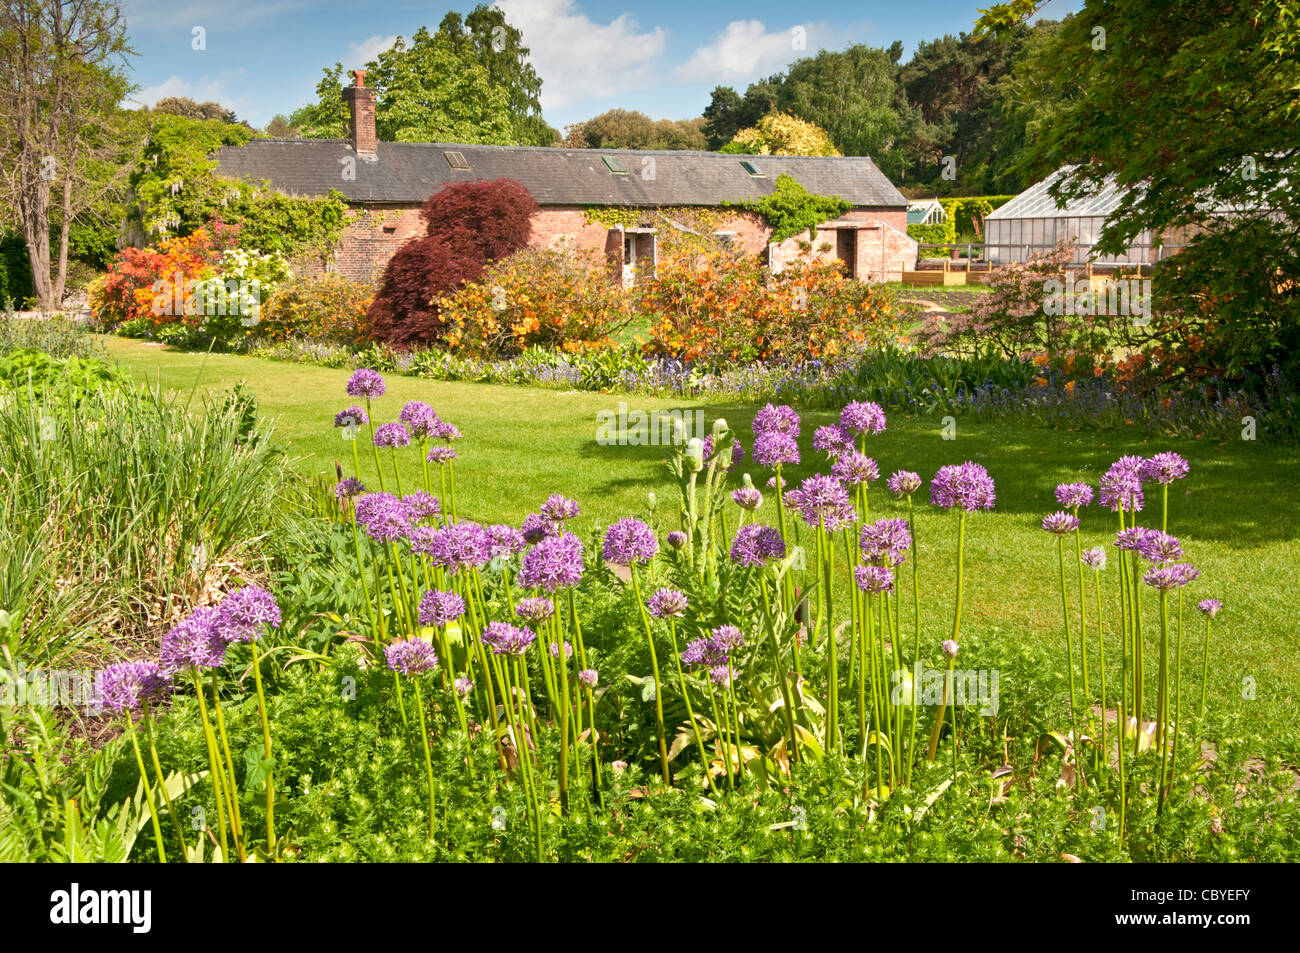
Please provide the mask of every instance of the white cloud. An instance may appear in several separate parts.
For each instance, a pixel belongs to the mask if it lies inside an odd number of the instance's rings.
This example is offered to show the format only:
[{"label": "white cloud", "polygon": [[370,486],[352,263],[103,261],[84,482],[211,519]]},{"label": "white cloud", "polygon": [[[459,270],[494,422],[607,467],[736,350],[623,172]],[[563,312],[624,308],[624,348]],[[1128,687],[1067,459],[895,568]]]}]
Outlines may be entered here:
[{"label": "white cloud", "polygon": [[397,39],[397,35],[383,36],[375,35],[359,43],[354,43],[349,45],[344,62],[345,68],[350,69],[363,67],[366,63],[376,58],[378,54],[392,47]]},{"label": "white cloud", "polygon": [[576,0],[498,0],[494,5],[505,13],[508,23],[522,31],[525,43],[530,49],[529,59],[543,82],[541,100],[544,109],[556,109],[589,99],[599,99],[651,86],[661,79],[658,63],[665,50],[668,33],[662,27],[643,32],[632,14],[623,14],[607,24],[596,23],[578,10]]},{"label": "white cloud", "polygon": [[814,54],[819,47],[811,34],[823,32],[823,25],[806,24],[796,27],[769,31],[761,20],[737,20],[731,22],[707,44],[698,47],[687,61],[673,68],[674,78],[685,83],[702,82],[735,83],[754,79],[778,70],[795,59]]}]

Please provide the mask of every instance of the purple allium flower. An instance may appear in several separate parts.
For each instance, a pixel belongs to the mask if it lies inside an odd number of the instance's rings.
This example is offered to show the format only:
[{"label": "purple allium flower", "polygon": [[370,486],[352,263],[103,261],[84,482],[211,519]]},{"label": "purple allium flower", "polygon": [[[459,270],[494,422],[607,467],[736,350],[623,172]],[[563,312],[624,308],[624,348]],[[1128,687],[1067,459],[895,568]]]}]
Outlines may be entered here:
[{"label": "purple allium flower", "polygon": [[167,632],[160,641],[160,667],[163,673],[169,676],[179,671],[217,667],[224,663],[226,644],[216,633],[217,611],[211,607],[200,607]]},{"label": "purple allium flower", "polygon": [[1152,481],[1167,485],[1186,476],[1190,469],[1188,462],[1178,454],[1173,452],[1161,452],[1143,461],[1140,471],[1143,480]]},{"label": "purple allium flower", "polygon": [[1196,608],[1210,618],[1214,618],[1222,607],[1222,602],[1218,599],[1211,598],[1199,601]]},{"label": "purple allium flower", "polygon": [[335,496],[341,500],[350,498],[366,492],[365,486],[356,478],[345,478],[338,483],[334,490]]},{"label": "purple allium flower", "polygon": [[354,511],[356,521],[364,530],[369,538],[379,542],[392,542],[406,537],[412,530],[407,504],[392,494],[384,492],[366,494],[357,498]]},{"label": "purple allium flower", "polygon": [[515,607],[515,614],[525,621],[535,625],[550,618],[555,613],[555,606],[551,599],[543,597],[530,597],[519,600]]},{"label": "purple allium flower", "polygon": [[1114,463],[1100,479],[1099,503],[1115,511],[1121,508],[1129,512],[1137,512],[1143,508],[1144,498],[1141,471],[1144,462],[1142,457],[1129,455],[1122,457]]},{"label": "purple allium flower", "polygon": [[900,497],[914,493],[923,484],[919,474],[911,471],[900,470],[891,475],[887,482],[888,489]]},{"label": "purple allium flower", "polygon": [[482,633],[482,641],[497,654],[523,655],[536,638],[536,634],[530,629],[518,627],[502,622],[490,622]]},{"label": "purple allium flower", "polygon": [[890,591],[894,584],[894,572],[885,566],[859,566],[854,569],[854,575],[858,588],[869,593],[880,593]]},{"label": "purple allium flower", "polygon": [[474,685],[474,681],[468,677],[463,676],[455,679],[454,688],[458,696],[462,699],[466,698],[472,692]]},{"label": "purple allium flower", "polygon": [[1106,551],[1099,547],[1083,551],[1080,558],[1083,565],[1087,566],[1096,570],[1100,570],[1105,568],[1107,561]]},{"label": "purple allium flower", "polygon": [[1116,533],[1114,545],[1120,549],[1139,553],[1148,535],[1157,531],[1142,527],[1130,527]]},{"label": "purple allium flower", "polygon": [[784,464],[798,464],[800,459],[799,452],[795,439],[788,434],[777,431],[769,431],[756,436],[753,449],[753,456],[756,463],[766,467],[774,467]]},{"label": "purple allium flower", "polygon": [[1063,511],[1059,511],[1048,515],[1042,519],[1042,529],[1056,536],[1065,536],[1078,528],[1079,524],[1078,518],[1071,514]]},{"label": "purple allium flower", "polygon": [[93,684],[93,709],[113,713],[132,710],[144,703],[157,699],[170,690],[171,684],[170,676],[161,671],[158,665],[151,662],[136,661],[113,664],[96,673]]},{"label": "purple allium flower", "polygon": [[768,489],[775,490],[779,487],[782,489],[787,485],[785,479],[774,475],[769,478],[766,485]]},{"label": "purple allium flower", "polygon": [[1094,491],[1088,483],[1061,483],[1056,487],[1055,496],[1059,506],[1072,509],[1089,505],[1093,501]]},{"label": "purple allium flower", "polygon": [[527,515],[521,525],[521,533],[526,543],[531,544],[539,542],[546,537],[558,535],[560,530],[557,524],[541,514],[535,513]]},{"label": "purple allium flower", "polygon": [[1165,591],[1180,588],[1195,580],[1200,574],[1198,569],[1189,563],[1172,563],[1152,568],[1143,577],[1143,581],[1155,589]]},{"label": "purple allium flower", "polygon": [[693,639],[681,653],[681,660],[683,665],[690,668],[709,667],[727,664],[728,656],[726,650],[712,637]]},{"label": "purple allium flower", "polygon": [[370,398],[378,398],[386,392],[386,385],[382,377],[374,370],[367,368],[359,368],[352,374],[347,383],[346,388],[348,396]]},{"label": "purple allium flower", "polygon": [[871,458],[854,450],[850,449],[839,457],[832,466],[831,475],[848,486],[854,486],[871,483],[879,478],[879,469],[877,463]]},{"label": "purple allium flower", "polygon": [[860,435],[868,433],[878,435],[886,430],[886,416],[882,407],[874,402],[852,402],[843,408],[840,419],[840,426],[852,434]]},{"label": "purple allium flower", "polygon": [[227,643],[236,642],[248,642],[261,636],[266,626],[278,628],[281,622],[281,611],[272,595],[258,586],[250,585],[236,590],[227,595],[217,607],[217,614],[214,621],[214,630],[218,638]]},{"label": "purple allium flower", "polygon": [[854,513],[844,485],[833,477],[817,474],[804,480],[798,491],[798,504],[805,522],[812,526],[824,525],[828,529],[835,529],[853,519]]},{"label": "purple allium flower", "polygon": [[567,498],[560,494],[551,494],[539,509],[542,516],[557,523],[562,523],[567,520],[575,518],[580,514],[579,504],[575,500]]},{"label": "purple allium flower", "polygon": [[993,508],[995,499],[995,487],[993,481],[983,466],[969,461],[960,465],[949,465],[941,468],[931,482],[930,503],[946,508],[960,507],[968,511]]},{"label": "purple allium flower", "polygon": [[575,585],[581,580],[584,570],[584,550],[580,538],[571,532],[559,535],[546,537],[524,554],[518,579],[521,585],[540,588],[553,594],[557,589]]},{"label": "purple allium flower", "polygon": [[462,597],[453,591],[431,590],[424,593],[419,604],[418,613],[419,622],[424,626],[445,625],[461,617],[466,612],[466,606]]},{"label": "purple allium flower", "polygon": [[437,464],[444,465],[457,458],[457,452],[453,447],[446,445],[435,445],[429,449],[426,458],[428,462]]},{"label": "purple allium flower", "polygon": [[785,544],[778,530],[766,525],[752,523],[739,528],[734,536],[730,554],[732,561],[741,566],[761,568],[767,564],[768,560],[783,558],[786,554]]},{"label": "purple allium flower", "polygon": [[882,518],[862,528],[859,534],[859,543],[863,558],[870,562],[894,565],[901,563],[911,546],[912,540],[910,528],[906,519],[894,518]]},{"label": "purple allium flower", "polygon": [[959,647],[956,641],[950,639],[944,640],[941,646],[944,656],[950,659],[955,659],[958,653]]},{"label": "purple allium flower", "polygon": [[369,422],[369,417],[363,409],[355,405],[349,407],[335,415],[334,424],[336,428],[351,426],[358,426]]},{"label": "purple allium flower", "polygon": [[853,449],[853,435],[837,425],[825,425],[817,428],[814,433],[813,442],[814,449],[823,451],[832,457],[836,457]]},{"label": "purple allium flower", "polygon": [[688,604],[687,597],[683,592],[665,587],[657,589],[646,601],[648,614],[656,618],[680,617],[684,614]]},{"label": "purple allium flower", "polygon": [[598,673],[596,669],[581,669],[577,675],[578,681],[587,688],[595,688],[598,682]]},{"label": "purple allium flower", "polygon": [[626,517],[609,526],[604,535],[603,557],[606,561],[620,565],[643,564],[649,561],[658,550],[658,542],[652,529],[641,520],[631,517]]},{"label": "purple allium flower", "polygon": [[414,438],[425,439],[436,436],[440,422],[438,416],[430,405],[421,401],[409,401],[403,407],[399,415],[400,420],[407,426]]},{"label": "purple allium flower", "polygon": [[[571,645],[567,641],[563,641],[563,647],[566,660],[571,658],[573,654],[573,650]],[[548,647],[549,652],[552,658],[558,658],[559,650],[557,643],[551,642]]]},{"label": "purple allium flower", "polygon": [[687,537],[685,533],[681,531],[670,531],[667,535],[667,541],[670,547],[676,550],[681,550],[685,545],[687,541]]},{"label": "purple allium flower", "polygon": [[417,490],[403,496],[402,501],[406,508],[408,519],[414,523],[420,523],[434,519],[441,514],[440,502],[436,497],[423,490]]},{"label": "purple allium flower", "polygon": [[761,506],[763,501],[762,493],[754,486],[742,486],[732,493],[733,500],[740,508],[750,511],[755,510]]},{"label": "purple allium flower", "polygon": [[710,666],[709,673],[709,677],[715,686],[725,689],[729,687],[732,681],[730,667],[725,664]]},{"label": "purple allium flower", "polygon": [[717,647],[729,655],[744,646],[744,637],[740,629],[734,625],[726,624],[711,630],[711,638]]},{"label": "purple allium flower", "polygon": [[433,532],[428,545],[430,559],[435,564],[455,573],[464,568],[481,567],[490,560],[490,541],[486,531],[480,526],[470,523],[458,523],[445,526]]},{"label": "purple allium flower", "polygon": [[1183,554],[1180,540],[1173,536],[1162,531],[1152,530],[1141,539],[1137,549],[1138,553],[1150,562],[1158,564],[1170,562],[1181,558]]},{"label": "purple allium flower", "polygon": [[433,669],[438,663],[438,658],[434,649],[430,643],[418,638],[413,638],[407,640],[394,642],[385,648],[385,655],[389,669],[409,676],[418,674]]},{"label": "purple allium flower", "polygon": [[435,431],[434,436],[449,443],[461,438],[462,434],[456,426],[446,421],[439,420]]},{"label": "purple allium flower", "polygon": [[401,421],[384,424],[377,428],[374,434],[374,446],[379,447],[397,448],[409,445],[411,438],[406,426]]},{"label": "purple allium flower", "polygon": [[790,407],[786,405],[775,406],[769,402],[754,417],[751,429],[756,437],[762,433],[781,433],[796,439],[800,431],[800,419],[798,414]]},{"label": "purple allium flower", "polygon": [[490,557],[508,557],[522,552],[527,544],[524,536],[521,531],[512,526],[505,524],[495,524],[487,527],[486,531],[489,547]]}]

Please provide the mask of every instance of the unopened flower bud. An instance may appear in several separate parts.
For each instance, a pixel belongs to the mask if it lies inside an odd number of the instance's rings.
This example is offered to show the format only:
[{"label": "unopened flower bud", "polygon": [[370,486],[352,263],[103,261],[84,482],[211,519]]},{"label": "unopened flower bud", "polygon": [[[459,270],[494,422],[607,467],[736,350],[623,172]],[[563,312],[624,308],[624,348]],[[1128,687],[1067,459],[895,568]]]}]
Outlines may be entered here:
[{"label": "unopened flower bud", "polygon": [[942,642],[942,650],[945,656],[950,659],[955,659],[957,655],[959,646],[956,641],[949,639]]}]

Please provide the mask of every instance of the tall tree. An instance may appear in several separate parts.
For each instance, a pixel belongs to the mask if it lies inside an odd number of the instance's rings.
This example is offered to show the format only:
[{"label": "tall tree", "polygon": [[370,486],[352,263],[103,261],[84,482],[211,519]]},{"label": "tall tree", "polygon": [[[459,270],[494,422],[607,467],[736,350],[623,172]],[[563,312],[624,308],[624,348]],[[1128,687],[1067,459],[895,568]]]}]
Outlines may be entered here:
[{"label": "tall tree", "polygon": [[566,127],[565,145],[571,148],[666,150],[704,150],[707,146],[705,137],[701,129],[703,119],[683,120],[654,120],[639,111],[611,109],[588,120]]},{"label": "tall tree", "polygon": [[[125,75],[125,57],[130,54],[122,8],[111,0],[0,0],[0,149],[0,189],[24,238],[41,307],[59,308],[66,283],[70,236],[80,217],[128,173],[129,162],[115,162],[128,148],[122,138],[126,125],[117,120],[117,105],[132,88]],[[51,254],[51,225],[57,226],[58,251]]]},{"label": "tall tree", "polygon": [[704,122],[702,128],[709,150],[717,150],[733,139],[740,130],[755,126],[759,120],[775,110],[783,78],[779,74],[750,84],[743,97],[730,86],[719,86],[713,90],[710,104],[703,111]]},{"label": "tall tree", "polygon": [[787,114],[773,112],[759,120],[754,126],[742,130],[720,151],[735,154],[833,156],[839,155],[826,131],[815,125]]}]

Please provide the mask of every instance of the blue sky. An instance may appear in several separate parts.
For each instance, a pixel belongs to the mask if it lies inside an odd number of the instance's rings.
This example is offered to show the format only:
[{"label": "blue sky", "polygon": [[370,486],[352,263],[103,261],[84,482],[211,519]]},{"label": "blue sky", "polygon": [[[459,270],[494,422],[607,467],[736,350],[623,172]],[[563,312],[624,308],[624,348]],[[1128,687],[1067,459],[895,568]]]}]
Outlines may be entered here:
[{"label": "blue sky", "polygon": [[[716,84],[743,86],[821,48],[840,49],[857,41],[880,47],[901,39],[909,57],[917,41],[969,30],[985,0],[875,0],[806,4],[760,0],[712,2],[661,0],[649,4],[622,0],[497,0],[511,24],[521,29],[542,82],[544,117],[557,129],[613,107],[638,109],[658,119],[699,116]],[[139,91],[133,99],[148,105],[169,94],[218,101],[257,127],[313,98],[322,67],[341,61],[347,69],[360,66],[400,35],[409,36],[423,24],[434,30],[448,8],[467,13],[476,3],[363,2],[353,0],[124,0],[135,56],[129,65]],[[1040,15],[1055,18],[1080,7],[1080,0],[1051,0]],[[202,28],[204,49],[196,49],[196,28]]]}]

